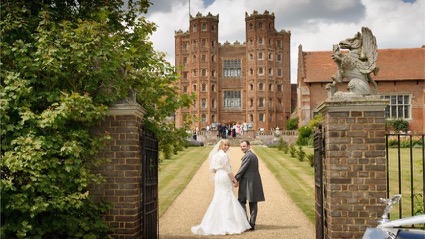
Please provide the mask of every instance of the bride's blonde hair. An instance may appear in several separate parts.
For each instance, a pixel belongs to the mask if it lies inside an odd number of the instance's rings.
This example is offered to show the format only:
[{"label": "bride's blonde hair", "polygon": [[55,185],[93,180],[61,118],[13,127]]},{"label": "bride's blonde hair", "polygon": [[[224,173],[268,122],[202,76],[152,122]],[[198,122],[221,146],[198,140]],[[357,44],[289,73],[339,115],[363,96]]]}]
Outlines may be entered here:
[{"label": "bride's blonde hair", "polygon": [[222,149],[224,145],[226,145],[230,146],[230,141],[227,139],[222,139],[220,142],[218,150],[221,150]]}]

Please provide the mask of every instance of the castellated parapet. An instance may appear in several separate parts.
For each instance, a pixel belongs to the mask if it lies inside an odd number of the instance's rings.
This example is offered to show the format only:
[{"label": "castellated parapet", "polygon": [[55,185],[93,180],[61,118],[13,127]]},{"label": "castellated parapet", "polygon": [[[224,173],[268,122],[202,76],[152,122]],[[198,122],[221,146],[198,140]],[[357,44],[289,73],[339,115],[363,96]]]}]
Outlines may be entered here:
[{"label": "castellated parapet", "polygon": [[190,15],[190,20],[192,20],[198,18],[209,18],[217,20],[219,19],[219,14],[218,14],[215,16],[210,13],[210,12],[204,16],[199,12],[198,12],[195,17],[192,17],[192,15]]}]

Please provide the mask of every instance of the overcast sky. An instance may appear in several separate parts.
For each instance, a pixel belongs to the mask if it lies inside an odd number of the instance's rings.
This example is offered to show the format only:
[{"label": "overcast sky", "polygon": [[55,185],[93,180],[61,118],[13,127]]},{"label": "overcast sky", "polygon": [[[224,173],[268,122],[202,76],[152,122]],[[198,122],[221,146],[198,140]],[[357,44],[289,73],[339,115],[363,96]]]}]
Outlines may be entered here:
[{"label": "overcast sky", "polygon": [[[241,43],[245,42],[245,12],[252,14],[254,10],[262,14],[266,10],[275,15],[275,27],[277,31],[284,30],[291,32],[291,82],[296,83],[296,77],[298,46],[302,45],[304,51],[331,51],[333,44],[352,36],[364,26],[369,27],[377,38],[378,49],[399,48],[418,48],[425,44],[425,0],[260,0],[190,0],[190,13],[193,17],[199,12],[206,16],[209,12],[214,15],[219,14],[219,42],[223,43],[227,41],[231,43],[237,41]],[[149,21],[156,23],[158,28],[151,38],[156,50],[166,53],[168,61],[173,65],[175,52],[174,33],[178,30],[188,31],[189,25],[189,0],[151,0],[152,4],[146,16]]]}]

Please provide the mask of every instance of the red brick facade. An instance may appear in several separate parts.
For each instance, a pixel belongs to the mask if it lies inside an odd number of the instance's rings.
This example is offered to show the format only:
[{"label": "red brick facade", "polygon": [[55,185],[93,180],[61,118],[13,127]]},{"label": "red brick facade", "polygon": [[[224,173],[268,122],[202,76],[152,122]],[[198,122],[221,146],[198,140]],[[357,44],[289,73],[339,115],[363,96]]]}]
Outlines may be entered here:
[{"label": "red brick facade", "polygon": [[[378,94],[389,97],[393,97],[392,107],[394,111],[401,110],[404,117],[400,117],[405,119],[409,122],[411,131],[415,133],[425,133],[425,106],[425,46],[418,48],[394,49],[378,49],[378,56],[377,65],[380,69],[377,76],[372,76],[378,85]],[[336,65],[331,58],[332,51],[312,52],[302,52],[302,46],[299,46],[298,59],[297,93],[298,95],[297,113],[300,120],[300,125],[306,125],[318,108],[316,107],[323,102],[327,97],[327,93],[325,89],[326,84],[331,82],[331,77],[337,70]],[[338,86],[340,91],[346,91],[344,88],[347,82]],[[396,108],[399,103],[404,104],[403,108]]]},{"label": "red brick facade", "polygon": [[187,32],[179,31],[175,32],[175,64],[181,77],[177,84],[182,94],[196,94],[195,104],[189,108],[178,110],[175,115],[175,122],[177,127],[182,126],[185,121],[185,115],[192,115],[198,120],[191,126],[201,129],[212,123],[249,123],[255,131],[260,128],[269,129],[278,127],[284,129],[291,112],[290,57],[290,32],[284,31],[276,31],[274,22],[275,16],[267,11],[260,15],[255,11],[252,15],[246,14],[245,18],[246,26],[246,43],[218,43],[218,26],[219,18],[210,14],[204,16],[199,13],[194,17],[190,16],[190,28]]}]

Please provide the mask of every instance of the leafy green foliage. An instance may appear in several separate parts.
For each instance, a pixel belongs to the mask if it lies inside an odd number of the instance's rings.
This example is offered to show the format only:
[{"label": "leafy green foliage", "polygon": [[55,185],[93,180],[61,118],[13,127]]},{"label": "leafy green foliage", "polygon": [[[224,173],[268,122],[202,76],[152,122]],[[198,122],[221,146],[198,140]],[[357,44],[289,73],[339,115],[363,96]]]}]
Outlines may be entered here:
[{"label": "leafy green foliage", "polygon": [[104,1],[100,0],[84,1],[66,0],[16,1],[6,0],[1,3],[1,39],[0,43],[1,61],[0,110],[1,134],[1,238],[106,238],[110,229],[100,217],[108,209],[108,205],[92,200],[87,186],[102,181],[102,177],[93,173],[91,169],[101,163],[96,154],[109,138],[107,131],[103,136],[90,134],[90,128],[99,124],[107,114],[107,108],[115,103],[125,101],[131,92],[146,110],[144,125],[156,133],[161,147],[169,144],[179,146],[183,141],[183,129],[175,129],[174,125],[164,120],[178,108],[190,105],[193,96],[179,96],[172,83],[177,79],[177,75],[169,63],[164,60],[164,54],[155,51],[149,38],[157,26],[145,20],[141,13],[145,13],[151,3],[147,0],[128,1],[125,10],[120,0]]},{"label": "leafy green foliage", "polygon": [[303,126],[299,128],[299,134],[296,143],[298,145],[304,146],[307,145],[313,145],[313,143],[314,131],[323,120],[323,116],[321,114],[317,114],[309,121],[308,125]]},{"label": "leafy green foliage", "polygon": [[299,117],[297,117],[289,119],[286,123],[286,129],[289,130],[294,130],[298,129],[299,119]]},{"label": "leafy green foliage", "polygon": [[401,119],[396,119],[388,120],[387,119],[386,124],[391,126],[391,128],[397,132],[404,131],[402,132],[407,132],[409,129],[409,122],[405,120],[400,118]]},{"label": "leafy green foliage", "polygon": [[306,153],[302,147],[303,146],[299,146],[297,153],[296,151],[297,156],[296,154],[298,160],[301,162],[303,162],[306,156]]}]

